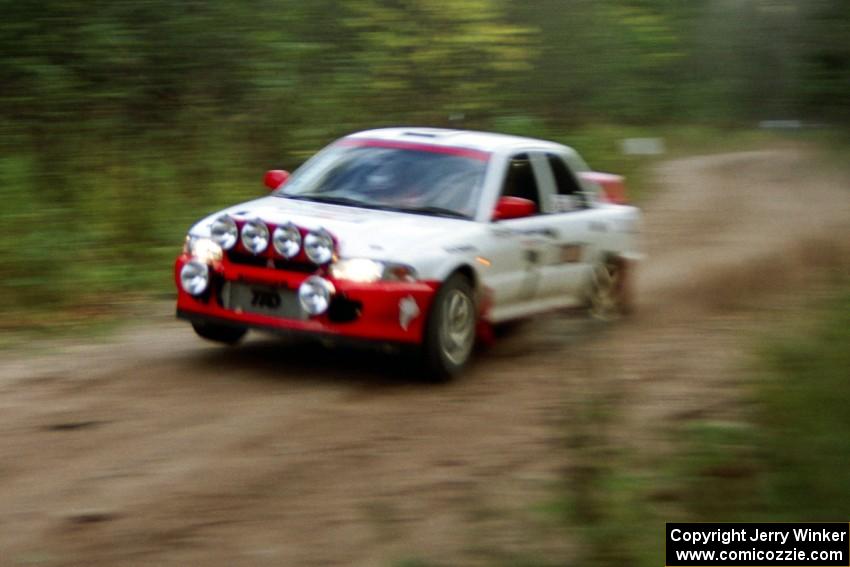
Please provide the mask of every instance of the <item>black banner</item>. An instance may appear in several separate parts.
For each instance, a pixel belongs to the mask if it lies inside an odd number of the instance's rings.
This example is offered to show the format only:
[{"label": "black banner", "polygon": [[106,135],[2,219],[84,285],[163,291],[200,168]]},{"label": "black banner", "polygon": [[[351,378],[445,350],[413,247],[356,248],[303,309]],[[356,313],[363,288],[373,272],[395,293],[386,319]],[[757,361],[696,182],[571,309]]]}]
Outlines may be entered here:
[{"label": "black banner", "polygon": [[808,567],[850,567],[850,524],[846,523],[666,523],[666,567],[700,567],[704,566],[755,567],[795,566]]}]

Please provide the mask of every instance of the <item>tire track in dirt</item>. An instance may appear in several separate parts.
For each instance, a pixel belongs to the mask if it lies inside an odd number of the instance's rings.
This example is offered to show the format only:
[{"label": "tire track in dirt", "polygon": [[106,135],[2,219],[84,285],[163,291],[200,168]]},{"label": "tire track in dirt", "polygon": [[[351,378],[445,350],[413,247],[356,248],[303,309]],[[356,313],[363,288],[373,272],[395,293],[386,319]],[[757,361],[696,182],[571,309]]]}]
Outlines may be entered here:
[{"label": "tire track in dirt", "polygon": [[534,553],[575,559],[571,538],[533,512],[533,503],[545,501],[570,464],[569,431],[589,400],[614,389],[629,401],[611,406],[620,412],[612,442],[641,448],[659,435],[659,428],[645,425],[720,410],[706,402],[734,381],[742,357],[739,332],[753,317],[737,308],[762,292],[809,284],[808,269],[837,263],[846,267],[850,196],[845,178],[821,170],[806,150],[788,149],[683,159],[662,164],[656,175],[663,188],[646,206],[646,245],[649,257],[640,272],[638,317],[611,330],[570,315],[550,316],[522,326],[483,355],[464,379],[441,388],[417,383],[399,359],[260,337],[232,350],[200,343],[185,325],[172,321],[170,305],[153,306],[150,320],[127,331],[108,345],[58,345],[59,352],[0,360],[0,564],[27,562],[39,564],[382,565],[411,555],[454,564],[485,564],[504,553]]}]

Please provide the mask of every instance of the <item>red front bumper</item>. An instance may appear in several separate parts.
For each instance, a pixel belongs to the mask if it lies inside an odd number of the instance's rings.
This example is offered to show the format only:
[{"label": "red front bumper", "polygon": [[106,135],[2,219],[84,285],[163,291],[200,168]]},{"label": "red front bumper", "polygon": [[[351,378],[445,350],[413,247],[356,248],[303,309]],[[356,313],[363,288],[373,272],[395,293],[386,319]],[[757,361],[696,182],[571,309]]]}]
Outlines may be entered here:
[{"label": "red front bumper", "polygon": [[[199,298],[185,292],[180,285],[180,269],[191,257],[184,254],[177,258],[175,265],[175,281],[178,290],[177,311],[181,318],[220,322],[270,330],[287,330],[361,339],[410,343],[422,342],[425,320],[439,282],[392,282],[358,283],[327,278],[336,288],[336,297],[358,306],[356,317],[346,321],[335,321],[328,313],[305,319],[290,319],[256,313],[239,312],[223,307],[218,291],[226,281],[277,287],[295,291],[310,274],[234,263],[225,258],[211,266],[210,291]],[[413,298],[420,313],[402,327],[399,303],[406,298]]]}]

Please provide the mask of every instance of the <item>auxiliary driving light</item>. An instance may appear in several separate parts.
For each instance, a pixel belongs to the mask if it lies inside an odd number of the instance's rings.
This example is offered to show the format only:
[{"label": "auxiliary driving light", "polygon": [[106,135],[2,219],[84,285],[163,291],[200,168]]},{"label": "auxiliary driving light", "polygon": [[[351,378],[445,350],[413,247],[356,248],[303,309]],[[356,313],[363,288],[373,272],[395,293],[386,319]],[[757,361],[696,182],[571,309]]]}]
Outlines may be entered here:
[{"label": "auxiliary driving light", "polygon": [[301,233],[295,225],[288,223],[289,224],[279,226],[274,230],[273,237],[273,245],[278,254],[288,259],[295,257],[300,251],[302,242]]},{"label": "auxiliary driving light", "polygon": [[328,310],[330,303],[331,297],[335,291],[333,284],[327,280],[318,276],[311,276],[304,281],[300,286],[298,292],[298,296],[300,304],[305,311],[311,315],[320,315]]},{"label": "auxiliary driving light", "polygon": [[267,249],[269,242],[269,231],[267,226],[261,219],[254,219],[246,222],[242,227],[241,240],[244,247],[254,255],[258,255]]},{"label": "auxiliary driving light", "polygon": [[210,231],[212,241],[219,245],[224,250],[229,250],[236,244],[238,237],[238,228],[234,220],[230,217],[226,215],[222,215],[213,221]]},{"label": "auxiliary driving light", "polygon": [[192,260],[184,264],[180,272],[180,280],[183,290],[194,296],[201,295],[208,287],[210,278],[208,265],[195,260]]},{"label": "auxiliary driving light", "polygon": [[318,265],[325,264],[333,259],[334,245],[332,236],[325,229],[320,229],[315,231],[310,231],[306,236],[304,242],[304,246],[306,254],[311,261]]}]

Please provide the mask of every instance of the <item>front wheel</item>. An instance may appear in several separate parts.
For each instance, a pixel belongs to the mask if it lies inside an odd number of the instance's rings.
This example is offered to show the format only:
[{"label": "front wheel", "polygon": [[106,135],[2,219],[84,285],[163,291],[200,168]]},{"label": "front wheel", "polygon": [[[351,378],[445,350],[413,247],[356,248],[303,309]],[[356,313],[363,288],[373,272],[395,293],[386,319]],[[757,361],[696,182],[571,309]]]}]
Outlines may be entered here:
[{"label": "front wheel", "polygon": [[193,322],[192,326],[197,335],[205,339],[212,341],[230,345],[234,345],[240,341],[246,333],[247,329],[238,327],[212,324],[214,323],[197,322]]},{"label": "front wheel", "polygon": [[468,363],[475,343],[476,311],[471,282],[462,274],[454,274],[440,288],[431,307],[425,333],[422,351],[428,378],[434,381],[446,381],[459,374]]}]

